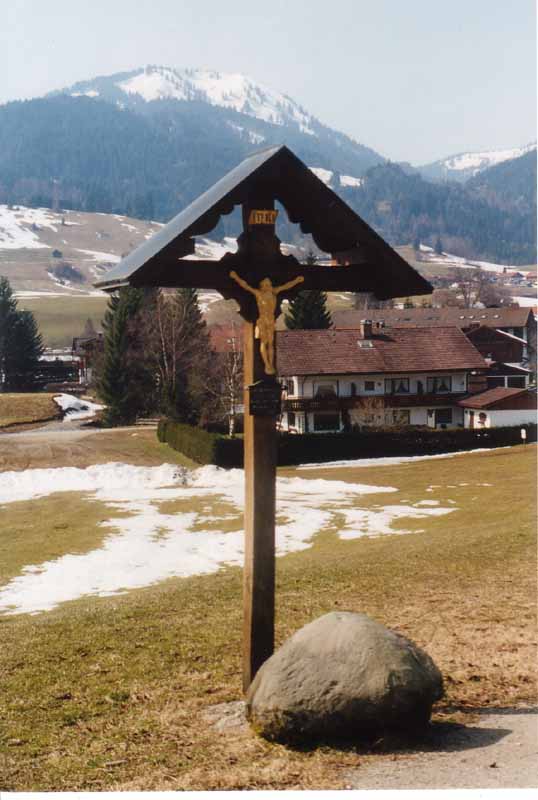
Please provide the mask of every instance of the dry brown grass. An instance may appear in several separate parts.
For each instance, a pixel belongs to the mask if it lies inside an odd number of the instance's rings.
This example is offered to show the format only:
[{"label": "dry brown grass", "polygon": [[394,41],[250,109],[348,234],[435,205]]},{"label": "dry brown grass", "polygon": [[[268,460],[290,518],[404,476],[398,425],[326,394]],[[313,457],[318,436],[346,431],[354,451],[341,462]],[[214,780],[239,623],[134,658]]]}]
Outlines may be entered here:
[{"label": "dry brown grass", "polygon": [[0,431],[15,427],[49,421],[61,417],[60,409],[53,401],[53,394],[43,393],[6,393],[0,395]]},{"label": "dry brown grass", "polygon": [[[396,746],[387,741],[372,747],[357,741],[338,747],[321,745],[303,751],[265,742],[243,728],[220,733],[203,715],[213,705],[240,699],[241,571],[229,568],[215,575],[184,579],[171,579],[153,587],[110,598],[82,598],[43,615],[0,618],[2,699],[0,707],[0,788],[13,791],[112,790],[311,789],[343,788],[344,774]],[[459,511],[420,523],[427,532],[341,541],[334,530],[318,536],[312,548],[277,560],[277,638],[279,643],[304,623],[334,608],[361,611],[402,632],[427,649],[443,672],[448,693],[436,709],[436,719],[464,719],[476,709],[536,702],[536,645],[535,448],[529,446],[389,467],[301,472],[301,477],[323,477],[399,487],[389,501],[454,498]],[[434,493],[425,493],[432,482],[438,486]]]},{"label": "dry brown grass", "polygon": [[18,470],[64,466],[83,467],[115,461],[142,466],[160,465],[165,462],[183,464],[191,467],[194,463],[168,446],[157,441],[155,429],[131,428],[106,430],[90,428],[72,432],[66,432],[59,436],[57,432],[46,433],[38,431],[27,434],[0,438],[0,470]]}]

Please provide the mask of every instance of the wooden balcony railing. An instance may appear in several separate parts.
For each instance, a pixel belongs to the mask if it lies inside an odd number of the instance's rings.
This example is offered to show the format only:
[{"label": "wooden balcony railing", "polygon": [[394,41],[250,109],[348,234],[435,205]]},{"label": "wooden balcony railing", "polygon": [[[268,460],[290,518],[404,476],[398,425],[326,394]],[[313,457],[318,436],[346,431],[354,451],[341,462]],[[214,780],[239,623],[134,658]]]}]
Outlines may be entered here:
[{"label": "wooden balcony railing", "polygon": [[447,393],[431,394],[380,395],[345,397],[316,397],[286,398],[282,404],[282,410],[288,412],[342,411],[373,404],[372,400],[382,408],[401,408],[423,406],[433,407],[451,405],[466,395],[466,392],[451,392]]}]

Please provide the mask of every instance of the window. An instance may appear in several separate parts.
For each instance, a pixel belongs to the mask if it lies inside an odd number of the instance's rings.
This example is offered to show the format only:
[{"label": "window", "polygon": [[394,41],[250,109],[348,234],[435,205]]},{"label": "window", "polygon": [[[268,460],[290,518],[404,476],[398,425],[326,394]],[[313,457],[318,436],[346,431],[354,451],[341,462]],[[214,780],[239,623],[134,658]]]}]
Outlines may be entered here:
[{"label": "window", "polygon": [[409,378],[396,378],[394,379],[385,379],[385,394],[402,394],[409,393]]},{"label": "window", "polygon": [[316,388],[315,397],[336,397],[336,392],[334,384],[325,383],[327,384],[318,384]]},{"label": "window", "polygon": [[288,379],[287,382],[287,394],[290,395],[294,395],[295,391],[294,386],[294,380],[292,379]]},{"label": "window", "polygon": [[487,385],[488,389],[492,388],[501,387],[505,387],[505,378],[501,376],[488,376],[487,379]]},{"label": "window", "polygon": [[364,383],[364,390],[367,392],[371,392],[375,391],[375,381],[370,380],[366,380]]},{"label": "window", "polygon": [[525,376],[512,376],[508,378],[507,383],[509,388],[525,388]]},{"label": "window", "polygon": [[448,408],[444,409],[435,409],[435,425],[452,424],[452,409]]},{"label": "window", "polygon": [[357,393],[357,388],[355,383],[353,381],[350,385],[350,395],[351,397],[355,397]]},{"label": "window", "polygon": [[373,342],[370,340],[359,340],[357,343],[360,349],[368,349],[373,348]]},{"label": "window", "polygon": [[317,412],[314,416],[314,431],[332,431],[340,429],[340,414],[318,414]]},{"label": "window", "polygon": [[294,412],[288,412],[287,418],[288,424],[288,428],[295,427],[296,423],[295,414]]},{"label": "window", "polygon": [[436,394],[441,393],[447,393],[451,391],[452,387],[452,380],[451,376],[439,376],[435,377],[428,377],[427,382],[427,389],[428,393]]},{"label": "window", "polygon": [[410,411],[407,409],[394,409],[392,412],[392,421],[394,425],[410,425]]}]

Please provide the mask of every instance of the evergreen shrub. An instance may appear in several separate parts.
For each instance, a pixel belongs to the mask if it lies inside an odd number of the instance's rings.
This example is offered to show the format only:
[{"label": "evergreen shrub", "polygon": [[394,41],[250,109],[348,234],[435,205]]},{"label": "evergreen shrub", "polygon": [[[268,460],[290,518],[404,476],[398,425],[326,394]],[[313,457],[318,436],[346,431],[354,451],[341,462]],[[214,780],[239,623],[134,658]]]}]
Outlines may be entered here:
[{"label": "evergreen shrub", "polygon": [[238,467],[243,465],[243,444],[242,439],[238,438],[231,439],[223,435],[209,432],[201,428],[167,420],[160,420],[157,431],[159,441],[168,443],[171,447],[200,464],[215,464],[222,467]]},{"label": "evergreen shrub", "polygon": [[[317,463],[338,460],[392,456],[411,456],[430,455],[483,448],[490,448],[521,444],[521,427],[527,430],[527,443],[537,442],[537,425],[533,424],[477,430],[473,429],[456,429],[436,430],[428,428],[397,429],[371,429],[364,432],[296,435],[280,433],[278,447],[278,464],[282,466],[304,463]],[[213,464],[224,467],[237,467],[243,465],[243,442],[241,438],[233,439],[198,428],[161,419],[157,433],[159,439],[198,463]]]}]

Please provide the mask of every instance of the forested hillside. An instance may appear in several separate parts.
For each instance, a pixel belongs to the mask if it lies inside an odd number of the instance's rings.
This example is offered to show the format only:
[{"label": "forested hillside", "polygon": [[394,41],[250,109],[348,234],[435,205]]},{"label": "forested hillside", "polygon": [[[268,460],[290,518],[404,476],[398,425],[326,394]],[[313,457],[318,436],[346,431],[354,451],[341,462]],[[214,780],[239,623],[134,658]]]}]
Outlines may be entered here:
[{"label": "forested hillside", "polygon": [[[345,200],[378,231],[394,244],[423,242],[435,247],[439,240],[443,249],[458,255],[515,264],[534,263],[536,258],[535,220],[536,184],[529,170],[527,180],[518,173],[526,192],[527,204],[508,202],[508,189],[504,208],[496,202],[476,185],[463,186],[455,183],[432,183],[415,174],[409,174],[395,164],[375,166],[366,175],[359,188],[342,188],[341,193]],[[484,173],[510,166],[508,162]]]},{"label": "forested hillside", "polygon": [[[330,174],[330,184],[361,216],[395,245],[423,242],[459,255],[516,264],[535,262],[536,169],[533,152],[485,171],[466,184],[428,182],[417,173],[384,161],[380,155],[308,117],[309,128],[296,123],[277,123],[198,99],[181,100],[168,98],[135,103],[129,107],[90,96],[63,94],[0,106],[0,203],[123,214],[138,218],[167,221],[247,155],[263,146],[285,143],[323,178]],[[213,236],[238,233],[238,216],[224,218]],[[292,242],[293,230],[281,223],[280,235]]]},{"label": "forested hillside", "polygon": [[503,209],[517,209],[526,214],[530,213],[535,219],[536,217],[537,154],[535,149],[518,158],[501,163],[486,170],[468,181],[467,188],[474,194]]}]

